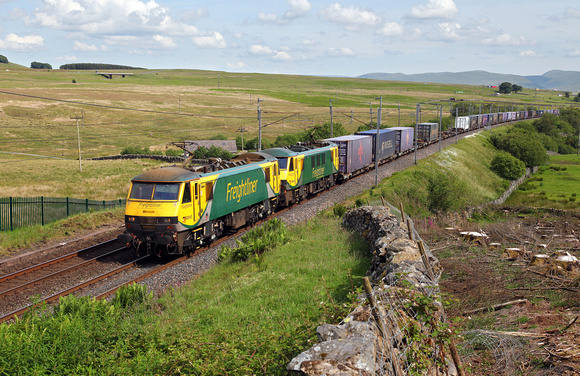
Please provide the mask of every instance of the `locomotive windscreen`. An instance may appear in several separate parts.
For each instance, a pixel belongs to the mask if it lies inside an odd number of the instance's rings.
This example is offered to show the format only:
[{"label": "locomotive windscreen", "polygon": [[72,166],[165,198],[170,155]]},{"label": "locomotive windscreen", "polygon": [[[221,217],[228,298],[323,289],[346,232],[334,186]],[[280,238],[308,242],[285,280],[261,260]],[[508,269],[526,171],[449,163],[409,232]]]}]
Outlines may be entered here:
[{"label": "locomotive windscreen", "polygon": [[130,199],[154,200],[173,201],[177,201],[180,185],[180,183],[147,183],[135,182],[132,187]]}]

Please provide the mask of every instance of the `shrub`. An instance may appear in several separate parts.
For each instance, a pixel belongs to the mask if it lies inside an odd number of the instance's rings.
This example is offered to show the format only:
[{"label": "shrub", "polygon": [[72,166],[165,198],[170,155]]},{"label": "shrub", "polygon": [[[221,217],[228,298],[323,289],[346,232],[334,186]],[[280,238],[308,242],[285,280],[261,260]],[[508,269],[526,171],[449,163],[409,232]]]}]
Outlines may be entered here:
[{"label": "shrub", "polygon": [[448,172],[443,172],[437,171],[428,177],[427,194],[428,210],[434,213],[446,212],[453,208],[462,206],[462,200],[466,197],[467,189],[466,183],[456,178]]},{"label": "shrub", "polygon": [[507,153],[502,153],[493,158],[490,165],[490,169],[498,175],[503,178],[509,180],[514,180],[520,177],[524,174],[525,170],[525,166],[522,161]]},{"label": "shrub", "polygon": [[216,146],[212,146],[208,149],[204,147],[200,147],[194,151],[193,156],[194,159],[220,158],[226,160],[233,158],[233,154],[226,150]]},{"label": "shrub", "polygon": [[356,207],[360,207],[365,205],[365,201],[361,198],[357,198],[355,201],[355,205]]},{"label": "shrub", "polygon": [[338,217],[343,217],[346,212],[348,209],[348,208],[341,204],[335,204],[333,208],[333,214]]}]

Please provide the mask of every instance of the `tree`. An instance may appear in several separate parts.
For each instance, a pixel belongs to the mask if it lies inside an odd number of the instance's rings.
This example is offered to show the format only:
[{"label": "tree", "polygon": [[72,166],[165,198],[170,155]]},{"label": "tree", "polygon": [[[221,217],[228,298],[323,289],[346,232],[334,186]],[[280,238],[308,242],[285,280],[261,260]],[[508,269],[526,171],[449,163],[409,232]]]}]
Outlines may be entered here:
[{"label": "tree", "polygon": [[504,82],[500,84],[499,88],[499,92],[503,94],[508,94],[512,92],[513,88],[512,84],[508,82]]},{"label": "tree", "polygon": [[50,64],[46,63],[42,63],[34,61],[35,62],[32,62],[30,67],[33,69],[52,69],[52,67]]},{"label": "tree", "polygon": [[523,175],[525,171],[525,166],[523,162],[510,154],[505,152],[503,152],[492,159],[490,166],[490,169],[498,175],[503,178],[509,180],[513,180],[517,179]]},{"label": "tree", "polygon": [[523,90],[522,86],[515,84],[512,85],[512,90],[514,93],[521,92]]},{"label": "tree", "polygon": [[0,56],[0,63],[8,64],[9,62],[7,58],[5,56],[1,55]]}]

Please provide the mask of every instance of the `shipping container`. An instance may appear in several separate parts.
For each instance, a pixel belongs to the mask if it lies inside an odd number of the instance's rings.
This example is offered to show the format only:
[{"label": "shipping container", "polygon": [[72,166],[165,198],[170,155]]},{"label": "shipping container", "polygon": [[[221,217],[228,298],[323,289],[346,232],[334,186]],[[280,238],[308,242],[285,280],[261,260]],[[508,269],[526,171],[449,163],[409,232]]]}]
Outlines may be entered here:
[{"label": "shipping container", "polygon": [[414,128],[410,127],[393,127],[388,129],[396,131],[396,154],[400,154],[412,149],[414,144]]},{"label": "shipping container", "polygon": [[467,116],[460,116],[455,119],[455,128],[457,129],[468,130],[469,128],[469,117]]},{"label": "shipping container", "polygon": [[474,129],[478,128],[478,116],[476,115],[472,115],[468,117],[470,118],[469,119],[470,129]]},{"label": "shipping container", "polygon": [[438,139],[438,135],[439,123],[418,123],[416,127],[417,129],[417,140],[425,142],[431,142]]},{"label": "shipping container", "polygon": [[481,118],[480,126],[483,127],[487,126],[488,125],[489,115],[487,114],[482,114],[480,120]]},{"label": "shipping container", "polygon": [[352,175],[361,172],[363,172],[366,167],[372,164],[372,136],[356,135],[347,135],[339,137],[326,139],[326,140],[334,143],[338,146],[339,158],[339,171],[347,178]]},{"label": "shipping container", "polygon": [[[391,157],[395,155],[396,151],[396,131],[386,128],[388,129],[380,129],[379,131],[378,160],[381,161]],[[375,161],[376,159],[375,153],[377,149],[375,144],[376,140],[377,130],[373,130],[363,131],[355,133],[357,135],[364,135],[373,137],[372,148],[372,160]]]}]

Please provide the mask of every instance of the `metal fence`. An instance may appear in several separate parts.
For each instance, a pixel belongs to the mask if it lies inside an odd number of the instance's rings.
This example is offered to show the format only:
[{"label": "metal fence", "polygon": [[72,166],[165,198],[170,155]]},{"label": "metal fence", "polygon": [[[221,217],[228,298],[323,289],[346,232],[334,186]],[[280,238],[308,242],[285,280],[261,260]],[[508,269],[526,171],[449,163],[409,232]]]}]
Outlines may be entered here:
[{"label": "metal fence", "polygon": [[47,223],[62,219],[72,215],[86,212],[112,208],[119,206],[125,205],[126,200],[124,199],[105,201],[84,199],[79,199],[66,197],[62,198],[44,197],[14,197],[0,198],[0,231],[11,231],[17,228],[35,225],[43,225]]}]

